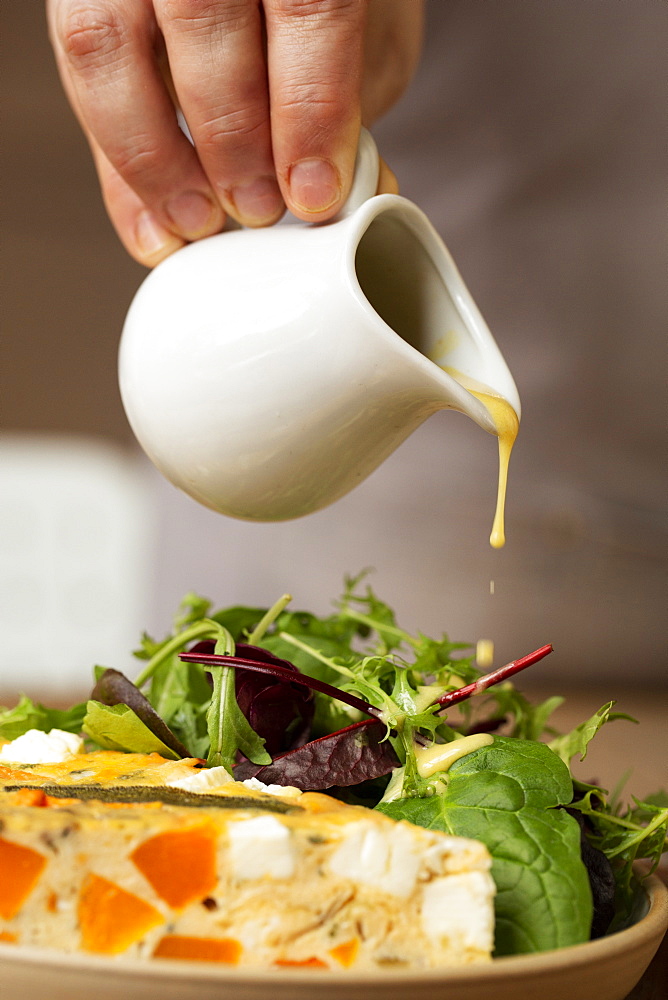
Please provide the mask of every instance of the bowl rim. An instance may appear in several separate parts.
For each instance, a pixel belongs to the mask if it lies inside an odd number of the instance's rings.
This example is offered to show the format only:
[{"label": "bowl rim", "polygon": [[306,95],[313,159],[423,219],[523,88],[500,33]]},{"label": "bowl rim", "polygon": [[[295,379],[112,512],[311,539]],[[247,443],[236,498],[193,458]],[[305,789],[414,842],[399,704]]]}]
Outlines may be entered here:
[{"label": "bowl rim", "polygon": [[171,982],[183,981],[232,985],[239,984],[299,983],[356,984],[386,982],[390,985],[406,987],[412,983],[452,986],[476,981],[492,984],[507,977],[544,973],[569,967],[575,969],[620,952],[643,952],[655,942],[657,949],[668,927],[668,886],[655,873],[642,877],[642,887],[648,903],[647,913],[631,926],[598,939],[544,952],[500,957],[488,963],[449,968],[422,970],[379,969],[350,972],[343,970],[250,970],[231,969],[207,962],[180,962],[164,959],[127,959],[74,952],[61,952],[6,943],[0,944],[0,969],[5,962],[13,964],[36,964],[43,972],[46,966],[92,972],[108,972],[118,979],[129,977],[148,979],[168,976]]}]

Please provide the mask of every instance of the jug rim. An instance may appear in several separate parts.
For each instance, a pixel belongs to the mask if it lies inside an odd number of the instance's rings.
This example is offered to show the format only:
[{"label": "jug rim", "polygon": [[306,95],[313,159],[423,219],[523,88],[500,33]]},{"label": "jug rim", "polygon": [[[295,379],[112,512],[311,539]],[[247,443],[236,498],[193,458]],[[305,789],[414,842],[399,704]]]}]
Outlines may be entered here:
[{"label": "jug rim", "polygon": [[467,288],[451,255],[426,215],[417,205],[401,195],[382,194],[371,197],[351,215],[339,222],[348,229],[344,257],[348,280],[357,293],[361,306],[373,316],[387,338],[391,337],[394,348],[403,351],[411,363],[419,365],[427,376],[437,380],[461,406],[461,411],[472,417],[483,429],[495,434],[496,428],[485,406],[466,388],[442,367],[423,354],[400,336],[375,310],[362,289],[356,269],[356,254],[362,238],[374,220],[382,214],[394,212],[418,240],[441,278],[477,353],[488,358],[485,376],[494,368],[494,378],[465,374],[474,382],[507,400],[520,418],[521,404],[515,382],[496,342],[485,320]]}]

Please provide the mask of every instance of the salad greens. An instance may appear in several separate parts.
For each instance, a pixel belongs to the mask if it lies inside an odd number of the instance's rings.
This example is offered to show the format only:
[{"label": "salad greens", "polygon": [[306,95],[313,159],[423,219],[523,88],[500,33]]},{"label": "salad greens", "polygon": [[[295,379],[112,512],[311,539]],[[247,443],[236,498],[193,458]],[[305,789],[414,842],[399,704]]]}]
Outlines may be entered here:
[{"label": "salad greens", "polygon": [[496,736],[492,745],[464,756],[449,768],[447,785],[438,795],[397,800],[379,805],[379,809],[394,819],[405,819],[422,826],[484,841],[493,858],[492,873],[497,886],[495,943],[497,955],[539,951],[577,943],[588,939],[593,912],[589,880],[579,852],[580,832],[578,825],[561,806],[571,803],[572,783],[568,767],[543,743]]},{"label": "salad greens", "polygon": [[13,740],[31,729],[35,729],[47,732],[54,728],[73,733],[80,733],[86,710],[86,703],[78,704],[68,710],[51,709],[22,695],[17,705],[10,709],[0,709],[0,739]]},{"label": "salad greens", "polygon": [[[13,739],[30,729],[84,731],[92,746],[204,758],[209,766],[224,766],[238,781],[250,777],[309,790],[326,790],[345,800],[377,808],[391,817],[485,842],[490,852],[496,886],[496,954],[515,954],[573,944],[618,927],[628,920],[638,886],[632,865],[640,857],[657,865],[668,831],[668,798],[661,793],[624,809],[614,793],[572,779],[569,766],[574,756],[585,757],[591,739],[610,721],[629,718],[608,703],[570,733],[559,735],[549,728],[550,717],[563,699],[554,696],[534,706],[508,678],[551,652],[548,645],[487,675],[475,668],[469,645],[407,633],[397,625],[393,611],[362,580],[363,575],[346,580],[344,592],[331,616],[288,610],[290,596],[284,595],[270,608],[231,607],[211,613],[210,601],[189,593],[180,606],[170,635],[160,642],[145,634],[135,655],[143,664],[134,683],[118,671],[96,667],[96,684],[90,700],[63,713],[22,698],[14,709],[0,710],[0,738]],[[421,749],[478,733],[495,734],[490,744],[466,752],[447,771],[422,768]],[[447,712],[456,704],[458,717],[448,719]]]},{"label": "salad greens", "polygon": [[96,744],[101,748],[114,751],[124,751],[130,746],[141,746],[143,754],[155,752],[168,759],[180,759],[180,755],[173,750],[156,735],[150,729],[129,706],[122,704],[108,706],[96,701],[91,700],[88,705],[82,728],[84,733],[94,736]]}]

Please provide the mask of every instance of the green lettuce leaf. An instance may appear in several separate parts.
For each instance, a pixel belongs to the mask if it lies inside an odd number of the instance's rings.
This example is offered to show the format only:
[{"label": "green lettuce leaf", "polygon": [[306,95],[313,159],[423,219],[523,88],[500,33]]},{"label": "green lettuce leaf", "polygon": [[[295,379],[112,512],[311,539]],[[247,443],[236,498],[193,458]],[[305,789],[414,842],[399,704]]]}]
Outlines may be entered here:
[{"label": "green lettuce leaf", "polygon": [[201,665],[183,662],[178,658],[178,654],[173,654],[170,658],[159,665],[151,679],[147,695],[155,710],[179,739],[194,754],[199,757],[206,756],[208,741],[206,714],[211,698],[211,687],[206,678],[205,672]]},{"label": "green lettuce leaf", "polygon": [[87,704],[87,710],[83,722],[82,729],[93,741],[104,749],[147,754],[155,752],[166,758],[177,760],[181,757],[157,737],[139,718],[131,708],[123,704],[108,706],[91,699]]},{"label": "green lettuce leaf", "polygon": [[407,820],[421,826],[483,841],[492,855],[492,873],[497,887],[495,955],[504,955],[543,951],[588,941],[593,911],[588,875],[580,856],[580,832],[578,822],[557,806],[569,804],[572,796],[572,782],[567,766],[544,744],[497,736],[493,744],[467,755],[451,766],[444,793],[424,798],[401,799],[379,805],[379,810],[395,819]]},{"label": "green lettuce leaf", "polygon": [[23,695],[16,706],[12,708],[0,708],[0,738],[12,741],[32,729],[48,732],[53,728],[73,733],[80,733],[86,709],[86,703],[78,704],[67,710],[60,710],[48,708]]}]

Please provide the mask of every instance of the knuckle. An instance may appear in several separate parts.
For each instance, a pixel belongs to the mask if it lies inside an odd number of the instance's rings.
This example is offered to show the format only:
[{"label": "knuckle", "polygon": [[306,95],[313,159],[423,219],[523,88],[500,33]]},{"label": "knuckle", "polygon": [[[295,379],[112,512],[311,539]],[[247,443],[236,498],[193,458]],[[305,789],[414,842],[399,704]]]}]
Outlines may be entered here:
[{"label": "knuckle", "polygon": [[76,4],[67,10],[58,26],[60,40],[66,57],[76,68],[85,69],[103,63],[116,56],[126,43],[127,37],[127,28],[113,8],[103,3]]},{"label": "knuckle", "polygon": [[254,5],[245,0],[187,0],[162,0],[159,11],[160,20],[182,30],[200,31],[208,31],[214,28],[232,30],[237,26],[245,24],[253,13]]},{"label": "knuckle", "polygon": [[275,13],[278,17],[287,19],[301,17],[319,20],[333,16],[338,17],[342,15],[361,15],[364,8],[363,0],[272,0],[272,6]]},{"label": "knuckle", "polygon": [[219,151],[220,147],[229,144],[232,139],[235,145],[252,146],[255,140],[262,136],[266,125],[266,116],[244,109],[238,109],[211,116],[198,127],[197,146],[204,152],[214,153]]},{"label": "knuckle", "polygon": [[307,116],[311,122],[317,123],[318,131],[335,130],[340,123],[342,104],[340,88],[336,86],[328,87],[319,82],[292,85],[285,89],[281,97],[281,114],[294,117],[301,121]]},{"label": "knuckle", "polygon": [[152,186],[151,179],[164,173],[160,164],[161,159],[159,150],[146,138],[136,137],[111,153],[110,158],[119,174],[133,187],[139,187]]}]

